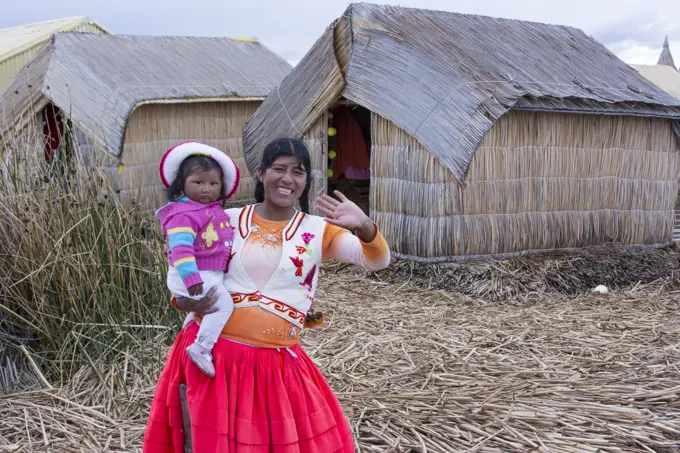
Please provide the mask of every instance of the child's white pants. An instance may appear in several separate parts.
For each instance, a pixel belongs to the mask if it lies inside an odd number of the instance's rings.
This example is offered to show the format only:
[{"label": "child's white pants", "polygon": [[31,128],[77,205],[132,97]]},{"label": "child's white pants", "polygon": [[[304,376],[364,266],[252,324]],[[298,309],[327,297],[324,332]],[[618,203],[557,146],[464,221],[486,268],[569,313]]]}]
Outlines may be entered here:
[{"label": "child's white pants", "polygon": [[[233,301],[223,282],[224,278],[224,272],[220,271],[199,271],[200,275],[204,282],[202,295],[196,296],[190,296],[178,271],[174,267],[169,267],[167,277],[167,284],[168,288],[174,297],[184,297],[197,300],[203,297],[211,288],[216,287],[218,295],[218,301],[210,308],[218,308],[216,312],[204,315],[202,320],[196,340],[197,343],[207,349],[211,350],[219,337],[224,326],[232,314],[234,307]],[[184,326],[194,317],[192,312],[185,318]]]}]

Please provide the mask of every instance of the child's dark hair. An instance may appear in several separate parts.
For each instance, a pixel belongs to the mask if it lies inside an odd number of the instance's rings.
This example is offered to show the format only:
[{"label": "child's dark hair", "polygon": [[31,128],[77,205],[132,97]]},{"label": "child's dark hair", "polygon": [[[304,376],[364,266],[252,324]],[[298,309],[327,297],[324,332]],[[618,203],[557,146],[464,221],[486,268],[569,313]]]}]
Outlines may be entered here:
[{"label": "child's dark hair", "polygon": [[[187,178],[194,173],[202,171],[209,171],[217,169],[220,175],[220,180],[223,181],[223,172],[221,166],[215,160],[208,156],[202,155],[195,155],[187,158],[180,164],[177,175],[167,191],[167,195],[168,201],[172,202],[176,201],[184,196],[184,186]],[[220,200],[226,198],[226,187],[222,183],[221,192]]]},{"label": "child's dark hair", "polygon": [[[309,152],[304,142],[298,139],[290,138],[282,138],[273,141],[265,147],[259,169],[263,173],[272,166],[275,160],[280,157],[295,156],[299,161],[299,166],[306,171],[307,176],[306,185],[299,200],[301,210],[306,213],[309,213],[309,192],[312,180],[311,161]],[[263,203],[265,194],[264,185],[258,178],[256,185],[255,192],[255,199],[257,203]]]}]

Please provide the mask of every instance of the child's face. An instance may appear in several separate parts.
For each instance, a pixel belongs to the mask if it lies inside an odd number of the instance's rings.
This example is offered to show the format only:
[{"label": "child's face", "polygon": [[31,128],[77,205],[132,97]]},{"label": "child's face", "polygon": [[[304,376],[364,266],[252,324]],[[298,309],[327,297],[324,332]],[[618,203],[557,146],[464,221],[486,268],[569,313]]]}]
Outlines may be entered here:
[{"label": "child's face", "polygon": [[196,172],[187,177],[184,187],[184,194],[193,201],[205,204],[209,204],[217,201],[220,197],[222,184],[220,172],[214,168],[213,170]]}]

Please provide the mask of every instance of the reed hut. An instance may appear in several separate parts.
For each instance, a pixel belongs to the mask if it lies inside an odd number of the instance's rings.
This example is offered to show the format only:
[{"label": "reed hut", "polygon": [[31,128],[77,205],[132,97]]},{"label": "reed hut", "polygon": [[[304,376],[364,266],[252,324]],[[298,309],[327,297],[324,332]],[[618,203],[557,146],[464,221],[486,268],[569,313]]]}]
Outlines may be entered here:
[{"label": "reed hut", "polygon": [[[668,36],[664,41],[659,59],[656,65],[630,65],[643,76],[661,89],[680,100],[680,71],[676,66],[669,45]],[[680,191],[675,207],[675,225],[673,233],[673,239],[680,242]]]},{"label": "reed hut", "polygon": [[659,59],[656,65],[630,65],[646,78],[663,90],[677,98],[680,99],[680,70],[676,68],[669,44],[668,38],[666,36]]},{"label": "reed hut", "polygon": [[668,65],[630,65],[647,79],[676,98],[680,100],[680,71],[676,70],[669,66]]},{"label": "reed hut", "polygon": [[0,94],[7,88],[23,66],[35,55],[40,48],[54,33],[63,32],[73,32],[105,34],[112,34],[109,30],[95,21],[85,16],[58,19],[23,25],[0,30]]},{"label": "reed hut", "polygon": [[[327,30],[248,122],[244,132],[244,150],[248,167],[254,170],[267,141],[280,136],[304,137],[313,153],[314,170],[313,196],[328,191],[332,155],[354,154],[357,148],[328,149],[328,132],[340,134],[335,113],[329,120],[329,111],[342,107],[350,111],[368,139],[364,143],[370,166],[369,206],[371,217],[379,223],[397,257],[433,262],[484,256],[507,256],[534,251],[575,248],[610,242],[626,244],[666,244],[672,240],[680,154],[680,102],[652,84],[582,31],[569,27],[427,10],[367,4],[353,4]],[[357,138],[344,141],[362,148]]]},{"label": "reed hut", "polygon": [[[102,165],[107,168],[114,189],[125,203],[137,201],[153,206],[163,202],[165,194],[158,172],[158,164],[164,152],[171,146],[181,141],[197,140],[225,151],[246,171],[242,148],[242,134],[245,123],[271,90],[281,81],[291,68],[288,63],[253,39],[98,35],[77,33],[60,33],[53,36],[21,71],[0,100],[0,132],[7,141],[34,131],[45,138],[45,157],[51,159],[59,149],[75,149],[90,164]],[[244,180],[233,201],[251,199],[254,188],[250,180]]]}]

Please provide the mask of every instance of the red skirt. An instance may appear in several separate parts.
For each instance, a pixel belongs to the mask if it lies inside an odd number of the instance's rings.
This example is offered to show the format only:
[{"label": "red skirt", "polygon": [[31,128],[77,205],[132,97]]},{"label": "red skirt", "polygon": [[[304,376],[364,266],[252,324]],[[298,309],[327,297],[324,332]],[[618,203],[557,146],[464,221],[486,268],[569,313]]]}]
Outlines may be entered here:
[{"label": "red skirt", "polygon": [[296,358],[286,350],[251,347],[223,339],[218,340],[213,350],[216,373],[214,379],[204,375],[185,353],[185,349],[195,340],[199,325],[191,322],[178,336],[171,350],[156,389],[144,438],[143,453],[183,453],[184,438],[179,386],[185,382],[191,425],[192,453],[354,453],[354,444],[349,424],[336,397],[319,371],[300,346],[290,347]]}]

